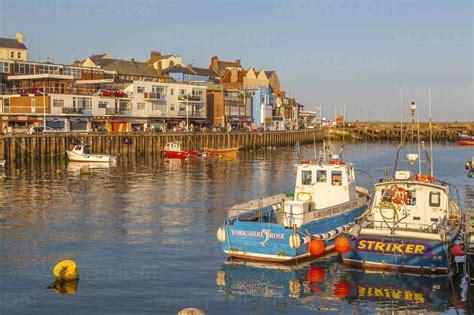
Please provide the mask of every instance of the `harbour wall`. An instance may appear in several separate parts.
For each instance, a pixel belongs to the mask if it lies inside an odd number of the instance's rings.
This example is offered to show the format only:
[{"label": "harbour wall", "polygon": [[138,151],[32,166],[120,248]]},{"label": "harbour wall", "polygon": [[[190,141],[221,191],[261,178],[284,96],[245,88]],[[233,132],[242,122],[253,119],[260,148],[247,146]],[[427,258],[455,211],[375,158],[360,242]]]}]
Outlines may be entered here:
[{"label": "harbour wall", "polygon": [[[297,142],[306,143],[321,142],[323,138],[338,140],[381,141],[379,140],[399,141],[401,130],[406,141],[414,140],[418,132],[418,128],[412,128],[405,123],[401,129],[399,123],[358,123],[349,123],[343,127],[326,127],[322,129],[306,129],[295,131],[249,132],[213,133],[158,133],[154,134],[140,133],[49,133],[33,135],[21,134],[16,134],[0,136],[0,160],[20,162],[35,160],[54,160],[66,158],[65,151],[72,149],[74,145],[88,143],[94,152],[106,154],[119,154],[123,156],[157,156],[167,143],[173,141],[181,141],[183,149],[225,148],[230,140],[230,147],[239,147],[243,150],[256,149],[271,146],[282,146],[293,145]],[[474,134],[474,123],[437,123],[432,126],[433,137],[434,141],[456,141],[460,133]],[[429,140],[429,123],[420,123],[420,136],[425,141]]]},{"label": "harbour wall", "polygon": [[304,143],[320,142],[324,138],[325,130],[311,130],[272,132],[233,132],[228,135],[224,133],[159,133],[155,134],[137,133],[124,133],[116,134],[94,133],[81,134],[75,133],[52,133],[37,135],[10,135],[0,137],[0,160],[19,162],[48,159],[53,160],[66,158],[65,150],[71,150],[75,145],[88,143],[93,152],[105,154],[118,154],[122,156],[158,156],[167,142],[180,141],[183,149],[224,148],[230,143],[230,147],[238,147],[243,150],[254,149],[271,146],[280,146],[293,145],[297,142]]}]

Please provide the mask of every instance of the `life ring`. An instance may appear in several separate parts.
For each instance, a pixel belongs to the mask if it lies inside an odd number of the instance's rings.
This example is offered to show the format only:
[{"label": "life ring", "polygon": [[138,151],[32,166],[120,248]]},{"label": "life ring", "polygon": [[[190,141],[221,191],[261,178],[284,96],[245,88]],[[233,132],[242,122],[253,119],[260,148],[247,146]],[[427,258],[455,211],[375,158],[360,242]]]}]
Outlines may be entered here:
[{"label": "life ring", "polygon": [[404,188],[398,187],[392,191],[391,195],[391,199],[395,204],[399,204],[406,203],[408,200],[408,192]]},{"label": "life ring", "polygon": [[[312,194],[309,192],[299,192],[298,194],[297,192],[296,199],[298,201],[302,201],[310,203],[312,202]],[[308,196],[307,198],[305,197],[301,198],[301,196]]]},{"label": "life ring", "polygon": [[416,179],[417,181],[426,182],[432,182],[436,179],[435,178],[434,176],[431,176],[427,174],[418,174],[416,175]]}]

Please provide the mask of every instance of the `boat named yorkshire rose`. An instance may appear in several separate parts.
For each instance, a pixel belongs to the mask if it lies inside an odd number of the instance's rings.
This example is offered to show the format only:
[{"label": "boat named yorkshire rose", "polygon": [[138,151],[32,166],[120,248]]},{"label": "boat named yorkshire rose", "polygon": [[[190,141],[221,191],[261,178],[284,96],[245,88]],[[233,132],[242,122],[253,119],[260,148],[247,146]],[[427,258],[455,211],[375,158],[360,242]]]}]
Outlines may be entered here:
[{"label": "boat named yorkshire rose", "polygon": [[89,147],[86,143],[85,145],[75,145],[72,151],[66,150],[68,157],[69,161],[74,162],[104,162],[113,163],[117,161],[117,156],[112,155],[98,154],[94,154],[90,151]]},{"label": "boat named yorkshire rose", "polygon": [[[350,233],[351,243],[350,250],[343,254],[343,261],[345,265],[366,269],[375,269],[420,274],[445,274],[449,272],[460,241],[460,225],[461,211],[460,207],[454,200],[451,194],[451,185],[442,181],[437,180],[433,175],[430,155],[426,152],[426,159],[421,162],[418,153],[409,153],[406,160],[402,160],[401,155],[402,145],[400,145],[396,156],[393,174],[390,178],[381,179],[375,186],[375,193],[373,202],[367,216],[354,226]],[[419,172],[414,177],[411,170],[398,170],[398,164],[404,161]],[[422,162],[429,165],[427,175],[420,172]]]},{"label": "boat named yorkshire rose", "polygon": [[297,165],[296,184],[294,194],[280,194],[265,198],[255,200],[235,206],[228,210],[229,218],[218,228],[217,237],[221,244],[223,250],[229,257],[259,261],[263,261],[283,263],[298,263],[313,256],[320,255],[333,250],[337,236],[346,229],[367,210],[370,199],[368,190],[356,186],[354,166],[336,155],[329,160],[309,161],[311,160],[300,161]]}]

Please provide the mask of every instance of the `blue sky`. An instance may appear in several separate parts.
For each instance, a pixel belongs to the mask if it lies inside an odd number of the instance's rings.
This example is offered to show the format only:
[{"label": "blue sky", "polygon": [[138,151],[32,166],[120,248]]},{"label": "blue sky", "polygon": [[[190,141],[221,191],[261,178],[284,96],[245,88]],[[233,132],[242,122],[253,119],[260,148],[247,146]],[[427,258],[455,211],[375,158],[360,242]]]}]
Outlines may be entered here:
[{"label": "blue sky", "polygon": [[44,60],[48,57],[59,63],[70,63],[94,53],[110,52],[116,58],[146,60],[151,50],[182,55],[184,62],[191,62],[197,66],[207,67],[213,54],[224,60],[241,59],[243,66],[277,71],[284,90],[309,109],[322,105],[324,116],[332,116],[345,105],[347,119],[399,120],[400,80],[404,82],[404,98],[407,105],[413,100],[419,104],[421,120],[428,117],[428,85],[432,86],[433,120],[474,120],[473,79],[473,3],[469,0],[449,0],[345,1],[333,0],[315,1],[307,0],[285,1],[270,0],[264,1],[209,1],[153,1],[149,0],[127,1],[69,1],[65,0],[45,1],[0,0],[0,37],[13,37],[17,30],[23,32],[32,60]]}]

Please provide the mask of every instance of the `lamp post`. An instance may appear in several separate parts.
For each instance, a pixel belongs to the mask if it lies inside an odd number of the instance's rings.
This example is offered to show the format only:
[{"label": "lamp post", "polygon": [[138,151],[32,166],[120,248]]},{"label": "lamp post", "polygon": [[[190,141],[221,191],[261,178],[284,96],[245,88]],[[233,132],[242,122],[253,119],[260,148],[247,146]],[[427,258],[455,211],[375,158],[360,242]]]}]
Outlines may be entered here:
[{"label": "lamp post", "polygon": [[46,99],[45,86],[45,82],[43,85],[43,91],[39,91],[43,96],[43,132],[45,132],[46,128]]},{"label": "lamp post", "polygon": [[189,132],[189,109],[188,105],[189,101],[189,97],[190,97],[189,93],[187,93],[186,100],[186,131]]}]

